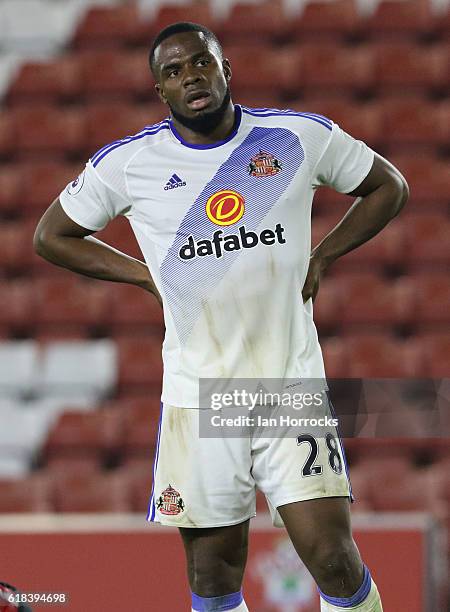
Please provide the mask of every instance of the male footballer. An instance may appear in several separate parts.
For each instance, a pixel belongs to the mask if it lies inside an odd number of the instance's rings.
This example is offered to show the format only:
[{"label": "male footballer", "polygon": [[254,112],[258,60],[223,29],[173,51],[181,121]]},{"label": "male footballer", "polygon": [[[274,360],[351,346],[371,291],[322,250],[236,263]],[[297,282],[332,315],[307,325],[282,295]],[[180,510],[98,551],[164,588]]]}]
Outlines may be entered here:
[{"label": "male footballer", "polygon": [[[250,519],[255,515],[255,487],[265,494],[275,526],[285,526],[296,550],[318,585],[322,611],[381,612],[382,606],[378,590],[352,538],[349,507],[353,499],[343,450],[335,427],[319,439],[301,430],[310,443],[301,445],[295,438],[208,438],[199,436],[199,379],[302,379],[326,377],[311,307],[322,275],[333,261],[375,236],[400,210],[408,198],[408,186],[398,170],[362,142],[351,137],[329,118],[309,112],[246,107],[232,102],[230,87],[233,72],[214,33],[199,24],[175,23],[160,32],[151,47],[150,62],[158,96],[171,110],[167,119],[105,146],[92,156],[82,174],[64,190],[42,217],[35,234],[36,252],[53,263],[94,278],[137,285],[154,294],[163,306],[166,330],[162,351],[164,367],[161,415],[148,520],[179,528],[185,547],[193,611],[248,611],[242,591]],[[340,223],[311,251],[311,207],[315,190],[324,185],[357,198]],[[90,237],[119,215],[127,216],[145,258],[144,264]]]}]

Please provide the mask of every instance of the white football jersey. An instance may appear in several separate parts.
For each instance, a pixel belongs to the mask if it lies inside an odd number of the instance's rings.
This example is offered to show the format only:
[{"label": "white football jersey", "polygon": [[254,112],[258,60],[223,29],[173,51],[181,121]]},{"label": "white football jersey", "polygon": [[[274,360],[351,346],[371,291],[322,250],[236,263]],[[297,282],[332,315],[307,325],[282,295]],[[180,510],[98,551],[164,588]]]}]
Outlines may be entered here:
[{"label": "white football jersey", "polygon": [[226,140],[209,145],[193,145],[184,141],[169,118],[136,134],[106,145],[89,160],[83,173],[60,194],[62,208],[76,223],[90,230],[100,230],[119,214],[128,218],[149,269],[163,300],[166,332],[162,350],[164,367],[162,401],[180,407],[199,407],[199,378],[323,378],[325,373],[310,301],[303,305],[301,291],[307,274],[311,245],[311,207],[315,188],[327,184],[339,192],[350,192],[359,185],[371,169],[375,154],[366,144],[351,137],[330,120],[320,115],[273,109],[252,109],[235,104],[236,120],[234,131]]}]

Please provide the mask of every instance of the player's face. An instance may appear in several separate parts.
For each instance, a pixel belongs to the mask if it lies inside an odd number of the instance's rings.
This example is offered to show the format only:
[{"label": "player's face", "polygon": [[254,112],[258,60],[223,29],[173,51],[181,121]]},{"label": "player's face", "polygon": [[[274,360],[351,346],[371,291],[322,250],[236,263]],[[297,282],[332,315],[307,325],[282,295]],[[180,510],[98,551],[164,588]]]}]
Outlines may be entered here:
[{"label": "player's face", "polygon": [[155,52],[155,62],[158,81],[156,89],[162,101],[168,104],[175,118],[188,125],[191,124],[194,129],[197,124],[201,130],[202,124],[208,124],[208,119],[219,114],[223,106],[227,107],[229,102],[229,90],[228,85],[231,78],[231,70],[228,60],[220,58],[219,49],[213,44],[208,42],[201,32],[185,32],[171,36],[161,43]]}]

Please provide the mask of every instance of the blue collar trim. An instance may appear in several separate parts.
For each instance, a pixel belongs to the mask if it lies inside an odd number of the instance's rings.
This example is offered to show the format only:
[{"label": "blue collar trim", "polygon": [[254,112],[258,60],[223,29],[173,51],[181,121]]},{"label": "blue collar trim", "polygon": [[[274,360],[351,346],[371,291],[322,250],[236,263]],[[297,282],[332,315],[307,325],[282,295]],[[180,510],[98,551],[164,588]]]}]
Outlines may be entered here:
[{"label": "blue collar trim", "polygon": [[189,148],[200,150],[204,150],[216,148],[221,146],[227,143],[235,137],[238,131],[241,124],[242,116],[242,110],[239,104],[234,104],[235,114],[235,123],[232,131],[230,135],[225,139],[214,143],[201,145],[199,144],[194,144],[190,143],[183,139],[176,129],[171,119],[169,121],[170,130],[179,142],[183,145]]}]

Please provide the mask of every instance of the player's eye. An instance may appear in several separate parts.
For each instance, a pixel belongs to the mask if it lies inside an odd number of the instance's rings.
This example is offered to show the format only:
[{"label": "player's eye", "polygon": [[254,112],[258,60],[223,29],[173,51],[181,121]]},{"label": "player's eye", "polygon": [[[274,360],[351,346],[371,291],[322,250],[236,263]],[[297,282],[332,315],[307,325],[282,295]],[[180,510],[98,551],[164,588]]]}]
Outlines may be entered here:
[{"label": "player's eye", "polygon": [[171,70],[168,74],[169,79],[170,78],[178,75],[178,70],[176,69]]},{"label": "player's eye", "polygon": [[209,64],[209,60],[205,59],[201,59],[197,61],[197,65],[205,66]]}]

